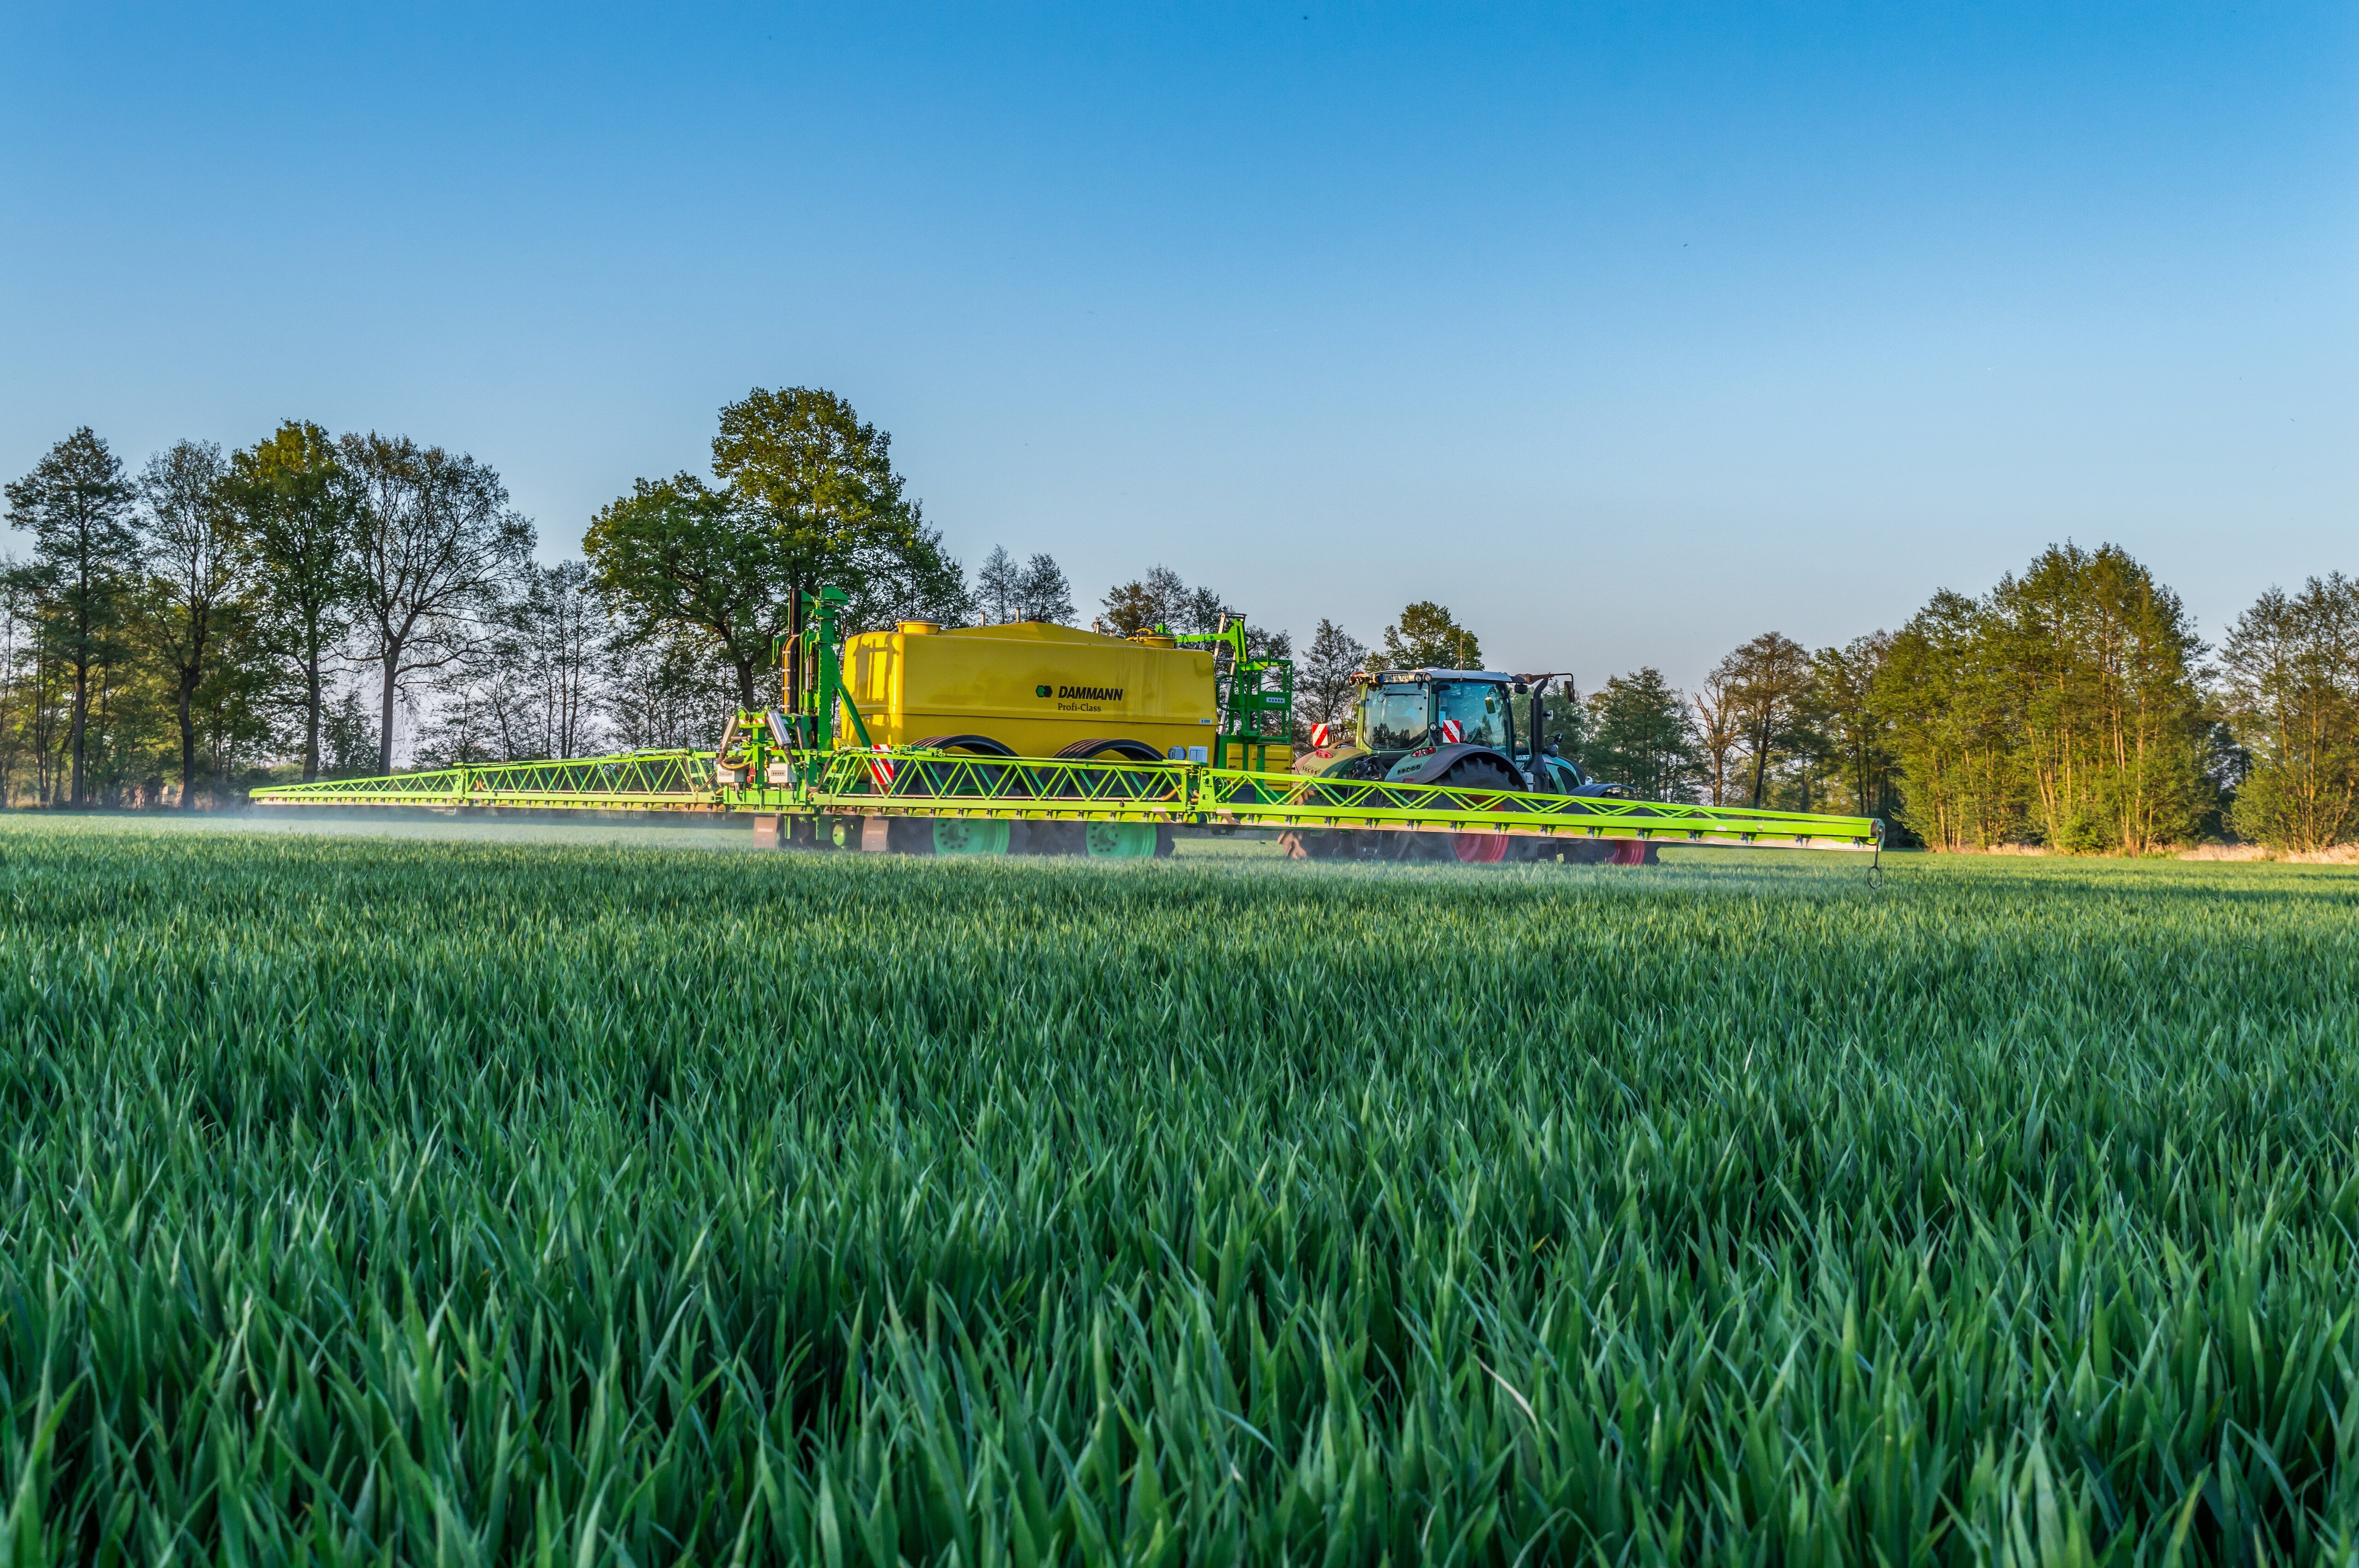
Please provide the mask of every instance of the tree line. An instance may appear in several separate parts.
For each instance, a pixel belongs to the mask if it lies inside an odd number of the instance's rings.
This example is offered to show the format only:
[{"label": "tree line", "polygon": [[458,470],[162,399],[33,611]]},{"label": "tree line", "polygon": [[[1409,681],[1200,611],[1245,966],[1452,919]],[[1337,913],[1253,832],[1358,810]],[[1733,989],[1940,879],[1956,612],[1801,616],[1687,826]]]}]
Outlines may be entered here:
[{"label": "tree line", "polygon": [[30,558],[0,560],[0,803],[71,806],[234,805],[255,782],[391,773],[405,722],[412,738],[403,760],[424,765],[592,754],[609,750],[709,744],[720,711],[754,699],[795,586],[855,585],[855,620],[965,612],[964,579],[890,468],[887,438],[824,391],[756,392],[723,410],[712,486],[687,475],[639,483],[592,523],[588,559],[538,565],[534,533],[491,464],[400,435],[329,432],[299,420],[238,451],[183,439],[132,471],[91,428],[76,429],[5,491],[8,524],[31,535]]},{"label": "tree line", "polygon": [[[1778,632],[1762,633],[1728,652],[1689,694],[1649,667],[1614,676],[1585,695],[1565,687],[1546,703],[1549,740],[1587,772],[1659,799],[1881,816],[1926,847],[1949,851],[2036,844],[2060,851],[2142,854],[2223,832],[2280,849],[2310,852],[2359,838],[2359,585],[2338,572],[2265,594],[2237,619],[2216,651],[2201,640],[2180,598],[2120,546],[2053,546],[1978,598],[1943,589],[1899,628],[1812,651]],[[1365,651],[1323,622],[1300,687],[1310,719],[1340,717],[1350,692],[1332,676]],[[1388,627],[1383,661],[1402,665],[1463,664],[1458,650],[1480,643],[1449,630],[1411,645]],[[1405,611],[1401,625],[1451,627],[1446,609],[1420,604]]]},{"label": "tree line", "polygon": [[[849,625],[1079,621],[1071,582],[1051,556],[994,548],[972,575],[948,553],[891,460],[890,438],[822,388],[756,389],[721,410],[706,479],[686,470],[636,483],[592,520],[581,560],[538,565],[533,533],[490,464],[399,435],[344,433],[294,420],[245,449],[182,440],[130,472],[92,430],[75,430],[5,491],[8,522],[33,535],[29,559],[0,561],[0,803],[64,805],[231,804],[261,779],[392,772],[404,719],[415,765],[589,755],[610,750],[706,745],[723,708],[775,703],[776,647],[799,591],[832,584],[850,590]],[[1769,631],[1732,648],[1690,693],[1645,666],[1583,691],[1561,677],[1545,699],[1549,741],[1589,773],[1655,798],[1879,816],[1936,849],[2041,844],[2063,850],[2140,853],[2221,830],[2291,850],[2319,849],[2359,836],[2359,587],[2338,573],[2263,596],[2212,650],[2177,597],[2120,547],[2061,545],[1977,598],[1944,589],[1899,628],[1815,650]],[[1440,603],[1408,604],[1372,648],[1324,618],[1299,651],[1288,633],[1247,624],[1249,652],[1295,660],[1298,738],[1347,719],[1354,672],[1381,666],[1481,668],[1481,639]],[[1220,592],[1159,565],[1107,589],[1089,622],[1102,631],[1214,632],[1240,610]]]}]

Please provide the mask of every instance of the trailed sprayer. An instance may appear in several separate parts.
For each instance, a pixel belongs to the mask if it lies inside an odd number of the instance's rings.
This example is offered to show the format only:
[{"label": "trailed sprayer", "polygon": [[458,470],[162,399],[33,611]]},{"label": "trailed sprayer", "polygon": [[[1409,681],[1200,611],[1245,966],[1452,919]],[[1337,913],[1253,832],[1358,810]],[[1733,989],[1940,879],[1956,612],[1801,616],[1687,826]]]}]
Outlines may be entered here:
[{"label": "trailed sprayer", "polygon": [[792,631],[780,640],[782,706],[729,716],[714,750],[638,752],[601,758],[482,764],[254,791],[256,805],[686,810],[752,814],[757,843],[939,854],[1073,854],[1122,858],[1169,853],[1177,827],[1276,827],[1291,853],[1302,858],[1646,860],[1664,843],[1878,850],[1884,826],[1875,819],[1647,801],[1583,774],[1543,741],[1542,696],[1553,676],[1457,669],[1373,670],[1357,676],[1352,721],[1296,751],[1291,662],[1256,654],[1240,619],[1210,634],[1176,634],[1161,627],[1121,637],[1038,622],[955,629],[918,621],[843,636],[837,626],[847,596],[832,589],[799,594]]}]

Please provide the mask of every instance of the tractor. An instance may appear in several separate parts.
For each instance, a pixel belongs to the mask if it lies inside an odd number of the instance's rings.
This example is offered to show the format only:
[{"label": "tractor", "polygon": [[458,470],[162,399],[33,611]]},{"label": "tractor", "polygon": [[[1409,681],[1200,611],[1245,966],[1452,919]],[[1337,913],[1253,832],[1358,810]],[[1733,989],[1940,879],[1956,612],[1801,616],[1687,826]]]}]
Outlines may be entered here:
[{"label": "tractor", "polygon": [[[1295,758],[1294,772],[1318,776],[1478,790],[1630,799],[1634,793],[1618,784],[1593,781],[1543,740],[1543,693],[1560,675],[1430,668],[1356,672],[1350,734],[1333,733],[1324,723],[1312,729],[1311,748]],[[1442,834],[1380,829],[1289,830],[1279,840],[1298,859],[1455,860],[1467,864],[1543,859],[1636,865],[1657,862],[1657,847],[1637,840],[1584,841],[1513,838],[1507,834],[1475,832]],[[1523,736],[1517,734],[1514,697],[1528,698]]]}]

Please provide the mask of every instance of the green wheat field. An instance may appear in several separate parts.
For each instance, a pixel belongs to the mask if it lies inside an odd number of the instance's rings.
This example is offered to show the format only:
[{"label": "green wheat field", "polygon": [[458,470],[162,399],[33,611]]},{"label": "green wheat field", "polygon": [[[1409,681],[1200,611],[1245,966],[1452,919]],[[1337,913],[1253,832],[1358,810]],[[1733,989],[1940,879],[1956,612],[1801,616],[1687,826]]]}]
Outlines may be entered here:
[{"label": "green wheat field", "polygon": [[2359,1544],[2359,874],[2332,868],[1908,857],[1871,887],[1864,857],[1678,854],[1653,870],[1295,865],[1192,841],[1169,864],[943,861],[729,852],[722,831],[220,831],[116,821],[0,819],[1,1563],[2343,1563]]}]

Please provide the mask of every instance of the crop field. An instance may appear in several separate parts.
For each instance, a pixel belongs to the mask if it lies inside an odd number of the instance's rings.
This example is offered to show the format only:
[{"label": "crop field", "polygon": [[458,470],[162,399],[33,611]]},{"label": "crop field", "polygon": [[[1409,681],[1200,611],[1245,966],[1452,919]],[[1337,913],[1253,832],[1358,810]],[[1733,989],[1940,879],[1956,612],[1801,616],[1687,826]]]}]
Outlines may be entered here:
[{"label": "crop field", "polygon": [[0,818],[1,1560],[171,1563],[1095,1563],[2348,1562],[2359,1541],[2359,875],[2332,868],[1908,858],[1872,889],[1861,857],[1690,857],[1656,869],[1373,867],[1186,856],[1169,864],[997,863],[747,853],[533,834],[509,843]]}]

